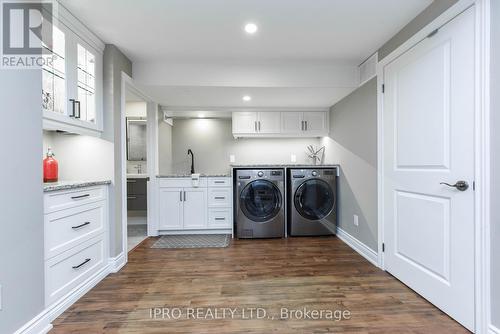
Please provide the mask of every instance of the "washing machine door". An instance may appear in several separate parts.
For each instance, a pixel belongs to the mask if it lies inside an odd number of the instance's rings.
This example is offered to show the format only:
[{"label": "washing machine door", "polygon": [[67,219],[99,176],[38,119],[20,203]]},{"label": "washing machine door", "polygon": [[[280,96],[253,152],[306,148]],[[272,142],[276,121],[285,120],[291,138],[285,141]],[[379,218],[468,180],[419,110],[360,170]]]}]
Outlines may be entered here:
[{"label": "washing machine door", "polygon": [[324,218],[332,212],[335,204],[335,195],[331,186],[323,180],[319,179],[311,179],[303,182],[296,190],[294,198],[294,204],[297,211],[304,218],[311,220],[319,220]]},{"label": "washing machine door", "polygon": [[273,183],[267,180],[255,180],[246,185],[240,193],[240,206],[244,215],[251,220],[257,222],[265,222],[270,220],[279,214],[282,204],[282,196],[277,186]]}]

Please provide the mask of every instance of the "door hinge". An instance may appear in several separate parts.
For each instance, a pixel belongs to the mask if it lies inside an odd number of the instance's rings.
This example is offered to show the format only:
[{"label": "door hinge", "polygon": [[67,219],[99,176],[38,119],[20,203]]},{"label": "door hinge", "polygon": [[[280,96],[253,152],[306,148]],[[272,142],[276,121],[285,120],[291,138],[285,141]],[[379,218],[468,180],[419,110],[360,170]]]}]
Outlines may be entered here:
[{"label": "door hinge", "polygon": [[385,93],[385,84],[382,84],[382,93]]},{"label": "door hinge", "polygon": [[382,243],[382,252],[385,252],[385,243]]},{"label": "door hinge", "polygon": [[439,29],[436,29],[434,30],[427,35],[427,38],[431,38],[432,37],[438,33]]}]

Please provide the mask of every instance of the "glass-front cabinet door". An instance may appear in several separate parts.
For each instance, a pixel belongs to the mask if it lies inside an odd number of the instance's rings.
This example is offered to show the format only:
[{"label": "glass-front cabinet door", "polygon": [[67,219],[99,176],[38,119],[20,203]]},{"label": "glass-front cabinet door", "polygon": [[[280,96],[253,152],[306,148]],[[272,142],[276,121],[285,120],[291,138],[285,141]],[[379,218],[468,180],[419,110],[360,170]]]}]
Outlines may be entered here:
[{"label": "glass-front cabinet door", "polygon": [[[99,48],[94,47],[95,39],[91,42],[73,32],[82,30],[81,26],[79,30],[69,28],[63,23],[53,24],[53,40],[42,45],[52,56],[53,62],[43,66],[42,106],[44,123],[44,129],[53,130],[61,130],[76,133],[99,135],[102,130],[102,67],[103,55]],[[65,19],[64,23],[71,22]]]}]

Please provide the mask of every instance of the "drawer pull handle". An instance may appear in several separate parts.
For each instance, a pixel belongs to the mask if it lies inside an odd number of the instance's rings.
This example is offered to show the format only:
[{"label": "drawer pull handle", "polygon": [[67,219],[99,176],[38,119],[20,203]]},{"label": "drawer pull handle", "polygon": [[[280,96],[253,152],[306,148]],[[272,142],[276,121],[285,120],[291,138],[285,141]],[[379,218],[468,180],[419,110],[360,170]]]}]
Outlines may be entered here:
[{"label": "drawer pull handle", "polygon": [[137,199],[137,197],[135,196],[127,196],[127,199],[130,200]]},{"label": "drawer pull handle", "polygon": [[76,266],[71,267],[74,269],[78,269],[90,261],[92,260],[89,258],[88,258],[80,264]]},{"label": "drawer pull handle", "polygon": [[214,181],[215,184],[223,184],[226,182],[224,181]]},{"label": "drawer pull handle", "polygon": [[222,200],[226,198],[224,197],[219,197],[215,196],[217,197],[213,197],[218,200]]},{"label": "drawer pull handle", "polygon": [[83,198],[88,197],[91,195],[89,194],[83,194],[85,195],[73,196],[70,198],[74,200],[76,199],[80,199]]},{"label": "drawer pull handle", "polygon": [[73,226],[72,229],[76,229],[74,230],[81,228],[90,224],[91,224],[90,222],[86,222],[82,224],[77,226]]},{"label": "drawer pull handle", "polygon": [[226,219],[224,218],[220,218],[216,217],[215,220],[217,221],[221,221]]}]

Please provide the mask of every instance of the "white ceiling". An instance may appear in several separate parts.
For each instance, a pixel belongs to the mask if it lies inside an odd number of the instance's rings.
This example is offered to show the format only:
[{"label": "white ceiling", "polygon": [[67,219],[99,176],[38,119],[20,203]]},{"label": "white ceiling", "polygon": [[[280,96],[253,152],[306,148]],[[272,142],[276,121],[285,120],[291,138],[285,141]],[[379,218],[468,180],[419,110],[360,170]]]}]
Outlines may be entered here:
[{"label": "white ceiling", "polygon": [[[360,62],[371,54],[429,4],[430,0],[218,0],[61,0],[62,3],[107,43],[115,44],[134,61],[203,59],[222,59],[253,60],[257,59],[298,60],[344,60]],[[255,36],[248,36],[243,31],[243,25],[248,22],[258,23],[259,31]]]},{"label": "white ceiling", "polygon": [[[171,0],[59,0],[63,4],[106,43],[114,44],[134,62],[134,78],[146,94],[164,106],[199,107],[240,107],[242,94],[252,94],[252,107],[329,107],[356,87],[352,80],[346,81],[346,77],[354,77],[357,65],[373,53],[429,4],[432,0]],[[250,37],[242,29],[247,22],[255,22],[259,28],[258,33]],[[331,66],[343,66],[342,78],[337,80],[335,71],[331,71]],[[324,80],[325,73],[332,74],[332,80]],[[255,63],[267,65],[255,70]],[[346,65],[351,74],[344,73]],[[274,81],[267,86],[270,77]],[[268,69],[280,68],[274,72]]]}]

